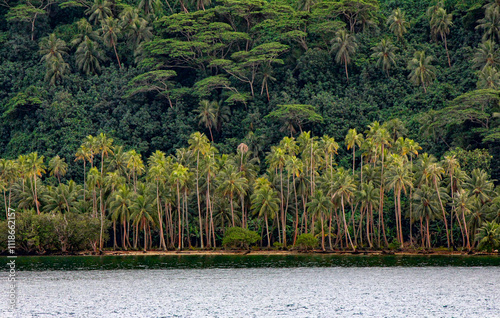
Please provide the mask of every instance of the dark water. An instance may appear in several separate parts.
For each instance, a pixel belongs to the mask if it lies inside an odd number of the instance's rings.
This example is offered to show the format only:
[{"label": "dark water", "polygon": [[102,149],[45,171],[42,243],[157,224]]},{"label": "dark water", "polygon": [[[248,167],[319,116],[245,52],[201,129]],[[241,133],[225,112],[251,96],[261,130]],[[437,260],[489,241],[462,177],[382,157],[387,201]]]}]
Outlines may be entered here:
[{"label": "dark water", "polygon": [[[16,262],[19,278],[17,285],[17,312],[8,312],[6,301],[0,300],[0,317],[234,317],[468,317],[500,317],[500,257],[394,256],[348,256],[326,255],[272,256],[184,256],[68,257],[18,257]],[[7,290],[6,271],[2,271],[0,289]]]}]

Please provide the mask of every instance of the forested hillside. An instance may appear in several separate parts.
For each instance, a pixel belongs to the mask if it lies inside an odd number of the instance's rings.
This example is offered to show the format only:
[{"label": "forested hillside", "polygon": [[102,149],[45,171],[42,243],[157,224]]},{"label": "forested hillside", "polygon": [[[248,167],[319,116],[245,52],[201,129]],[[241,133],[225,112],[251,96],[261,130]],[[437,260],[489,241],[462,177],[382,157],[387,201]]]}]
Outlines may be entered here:
[{"label": "forested hillside", "polygon": [[[101,249],[105,218],[112,214],[119,185],[137,201],[140,182],[145,187],[166,183],[173,186],[169,206],[159,207],[160,194],[151,193],[159,215],[154,228],[163,238],[163,227],[177,221],[180,228],[173,230],[170,244],[184,244],[181,221],[190,224],[189,217],[199,221],[199,230],[211,230],[213,242],[224,234],[224,215],[218,225],[209,224],[210,197],[210,171],[200,175],[202,160],[217,149],[214,191],[220,196],[221,211],[231,211],[232,225],[247,225],[252,193],[267,182],[279,199],[281,220],[276,218],[276,239],[286,245],[286,231],[280,236],[280,225],[290,226],[289,233],[296,233],[300,222],[308,232],[308,215],[295,219],[300,204],[305,214],[318,193],[314,190],[329,169],[352,175],[352,192],[363,189],[363,164],[373,168],[378,177],[372,179],[381,199],[372,209],[380,210],[378,225],[359,237],[369,240],[376,231],[379,241],[384,209],[392,213],[391,225],[398,231],[412,219],[401,220],[401,209],[412,212],[412,187],[428,194],[448,185],[449,205],[440,198],[431,220],[441,218],[436,241],[425,241],[425,224],[420,224],[423,245],[450,245],[448,225],[457,209],[452,203],[462,186],[452,184],[456,166],[464,174],[461,179],[479,203],[475,203],[489,221],[494,220],[494,180],[500,179],[500,127],[499,123],[500,77],[500,1],[463,0],[428,1],[412,0],[269,1],[253,0],[192,1],[144,0],[72,0],[1,0],[0,5],[0,151],[5,209],[13,200],[27,210],[69,212],[74,206],[68,202],[50,206],[48,198],[38,200],[37,178],[47,192],[75,188],[75,209],[101,218]],[[241,171],[246,153],[255,173],[244,177],[251,185],[233,201],[233,190],[223,191],[224,175],[238,172],[223,166],[227,162]],[[419,181],[412,162],[425,151],[431,165],[442,159],[437,179],[427,176]],[[408,184],[386,185],[384,171],[390,165],[410,167]],[[168,162],[164,179],[153,179],[154,158],[146,169],[143,161],[157,157]],[[361,227],[366,206],[361,209],[348,194],[348,208]],[[283,179],[290,157],[301,159],[305,167]],[[297,197],[294,176],[307,178],[309,195]],[[339,224],[338,238],[350,233],[356,238],[357,225]],[[465,219],[459,220],[461,245],[469,245]],[[400,231],[389,235],[402,245],[413,234]],[[335,143],[312,154],[316,138]],[[184,184],[173,174],[180,166],[190,171]],[[484,180],[482,189],[489,197],[479,198],[473,180]],[[162,213],[169,213],[179,208],[178,219],[162,220]],[[206,148],[193,146],[193,137],[212,143]],[[293,137],[287,142],[298,142],[297,149],[283,145],[284,136]],[[203,235],[198,233],[185,243],[203,242]],[[235,224],[233,212],[238,203],[242,213]],[[208,183],[208,193],[199,194],[200,183]],[[331,196],[332,204],[344,197],[334,191]],[[7,177],[10,163],[19,175]],[[259,175],[266,179],[255,188],[253,182]],[[119,235],[128,235],[127,218]],[[272,159],[279,148],[284,159]],[[147,225],[142,215],[136,225]],[[52,173],[44,174],[46,164]],[[324,206],[325,211],[340,208]],[[476,232],[482,221],[473,225]],[[263,230],[263,224],[251,226]]]}]

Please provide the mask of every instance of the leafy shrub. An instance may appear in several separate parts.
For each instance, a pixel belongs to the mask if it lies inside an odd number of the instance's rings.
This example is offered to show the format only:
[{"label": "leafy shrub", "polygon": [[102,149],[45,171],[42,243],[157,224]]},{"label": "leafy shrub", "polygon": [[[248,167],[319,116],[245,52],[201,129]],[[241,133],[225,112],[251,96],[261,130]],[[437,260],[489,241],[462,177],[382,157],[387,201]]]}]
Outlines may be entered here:
[{"label": "leafy shrub", "polygon": [[390,244],[389,242],[388,248],[391,250],[396,250],[400,248],[401,246],[401,244],[394,238],[392,242]]},{"label": "leafy shrub", "polygon": [[222,244],[226,248],[241,248],[248,249],[250,245],[255,244],[261,237],[254,231],[239,227],[232,227],[227,230],[224,236]]},{"label": "leafy shrub", "polygon": [[296,245],[299,249],[306,250],[310,250],[316,248],[318,245],[318,239],[313,235],[309,233],[304,233],[306,234],[302,234],[297,238]]}]

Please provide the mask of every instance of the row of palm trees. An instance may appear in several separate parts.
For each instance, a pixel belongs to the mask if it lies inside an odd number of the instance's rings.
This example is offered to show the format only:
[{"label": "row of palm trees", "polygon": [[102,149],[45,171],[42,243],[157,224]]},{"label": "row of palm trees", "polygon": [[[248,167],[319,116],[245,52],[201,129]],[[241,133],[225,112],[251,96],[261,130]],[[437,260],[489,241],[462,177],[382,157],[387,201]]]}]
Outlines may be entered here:
[{"label": "row of palm trees", "polygon": [[[441,245],[474,248],[475,236],[487,221],[499,222],[500,195],[485,171],[476,168],[469,175],[462,170],[455,156],[448,156],[439,161],[432,155],[420,153],[421,147],[414,141],[403,137],[404,127],[398,119],[383,124],[373,122],[363,134],[351,128],[345,139],[346,149],[352,152],[352,170],[337,166],[336,159],[339,143],[329,136],[315,137],[309,132],[303,132],[295,138],[285,137],[267,153],[265,161],[266,170],[262,172],[259,160],[245,143],[240,144],[234,154],[220,154],[204,134],[195,132],[189,140],[189,147],[179,149],[172,156],[156,150],[145,162],[135,150],[125,151],[106,135],[88,136],[76,153],[75,160],[82,163],[85,178],[82,186],[71,180],[62,183],[68,167],[64,159],[57,156],[51,159],[46,167],[44,157],[34,152],[15,160],[0,160],[0,186],[6,211],[12,207],[44,213],[87,213],[101,221],[100,240],[92,243],[96,250],[105,248],[105,238],[108,232],[113,234],[113,248],[136,248],[142,239],[144,250],[157,245],[160,249],[193,247],[216,248],[227,227],[241,226],[261,232],[263,241],[269,248],[274,241],[281,246],[293,245],[301,233],[310,233],[318,237],[322,248],[383,248],[394,242],[401,246],[420,246],[429,248]],[[110,220],[112,229],[105,227]]]}]

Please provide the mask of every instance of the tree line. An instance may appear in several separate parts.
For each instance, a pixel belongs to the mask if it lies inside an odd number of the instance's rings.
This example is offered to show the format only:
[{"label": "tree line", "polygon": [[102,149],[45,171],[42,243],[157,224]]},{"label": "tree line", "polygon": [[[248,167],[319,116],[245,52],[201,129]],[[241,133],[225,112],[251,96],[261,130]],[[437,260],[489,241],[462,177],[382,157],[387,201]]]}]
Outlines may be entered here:
[{"label": "tree line", "polygon": [[[439,160],[434,156],[423,152],[419,144],[405,136],[406,130],[402,122],[397,119],[383,123],[373,122],[361,133],[351,128],[343,141],[325,135],[320,137],[304,131],[283,139],[266,153],[264,162],[259,162],[257,145],[241,143],[231,154],[221,154],[205,134],[198,132],[191,134],[188,147],[177,149],[174,156],[158,150],[146,159],[134,150],[126,150],[105,134],[87,136],[74,156],[85,176],[82,184],[64,179],[69,164],[58,156],[48,160],[34,152],[12,160],[0,159],[0,179],[4,209],[14,208],[17,212],[21,245],[26,252],[65,251],[91,248],[96,252],[106,249],[157,249],[220,248],[227,229],[239,227],[259,233],[261,247],[293,247],[301,234],[309,234],[316,238],[323,250],[332,249],[432,248],[441,246],[466,250],[498,247],[500,235],[500,192],[484,169],[476,168],[467,172],[462,169],[460,153],[450,153]],[[337,162],[339,147],[352,152],[351,167],[343,167]]]}]

